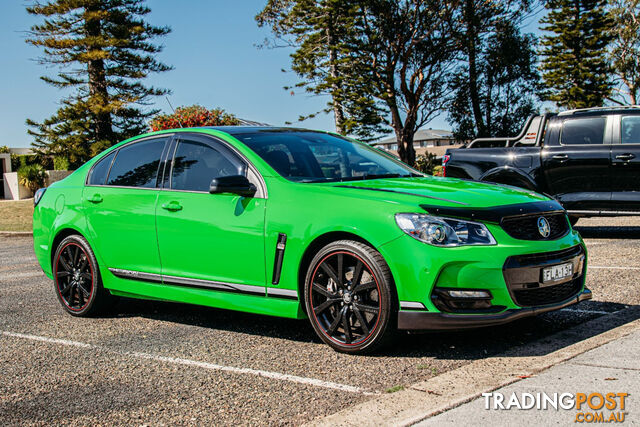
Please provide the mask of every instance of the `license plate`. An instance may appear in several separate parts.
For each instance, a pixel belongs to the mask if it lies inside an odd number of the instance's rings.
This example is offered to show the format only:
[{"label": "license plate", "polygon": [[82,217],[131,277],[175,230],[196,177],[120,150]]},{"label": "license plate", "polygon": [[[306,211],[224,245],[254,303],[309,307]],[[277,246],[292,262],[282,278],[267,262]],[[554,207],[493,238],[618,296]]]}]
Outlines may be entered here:
[{"label": "license plate", "polygon": [[543,278],[543,282],[557,281],[573,276],[573,263],[566,263],[558,265],[549,267],[543,269],[542,274]]}]

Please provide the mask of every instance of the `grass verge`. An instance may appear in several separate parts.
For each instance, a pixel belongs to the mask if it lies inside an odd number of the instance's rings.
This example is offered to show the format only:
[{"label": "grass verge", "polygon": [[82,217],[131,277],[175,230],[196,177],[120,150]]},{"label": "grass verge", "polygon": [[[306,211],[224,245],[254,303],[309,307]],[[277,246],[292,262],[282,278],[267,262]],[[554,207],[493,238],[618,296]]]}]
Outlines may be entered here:
[{"label": "grass verge", "polygon": [[32,231],[33,203],[32,198],[27,200],[13,201],[0,201],[0,231]]}]

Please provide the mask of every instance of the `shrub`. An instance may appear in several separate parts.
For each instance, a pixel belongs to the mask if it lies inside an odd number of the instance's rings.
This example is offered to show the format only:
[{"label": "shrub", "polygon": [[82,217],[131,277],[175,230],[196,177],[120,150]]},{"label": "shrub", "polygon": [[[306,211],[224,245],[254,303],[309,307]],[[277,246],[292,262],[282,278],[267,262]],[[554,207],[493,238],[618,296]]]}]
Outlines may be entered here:
[{"label": "shrub", "polygon": [[4,145],[6,146],[0,146],[0,154],[5,154],[10,152],[8,146]]},{"label": "shrub", "polygon": [[19,168],[17,172],[18,174],[20,184],[26,187],[33,193],[40,188],[44,187],[46,174],[44,169],[41,165],[35,164],[30,165],[24,165]]},{"label": "shrub", "polygon": [[53,158],[53,166],[54,170],[60,170],[65,171],[69,169],[69,160],[64,157],[60,157],[58,156]]},{"label": "shrub", "polygon": [[239,120],[234,115],[227,113],[222,109],[217,108],[210,110],[204,107],[197,105],[191,106],[183,106],[176,108],[175,114],[162,114],[158,115],[151,120],[150,126],[153,131],[185,127],[214,126],[235,125],[239,124]]},{"label": "shrub", "polygon": [[426,155],[419,155],[416,157],[415,166],[416,169],[424,173],[434,175],[434,167],[438,166],[439,162],[435,154],[431,153],[426,153]]},{"label": "shrub", "polygon": [[27,154],[25,155],[11,154],[11,160],[12,170],[15,171],[19,170],[21,167],[31,165],[40,165],[45,170],[52,169],[54,165],[51,156],[48,156],[40,154]]}]

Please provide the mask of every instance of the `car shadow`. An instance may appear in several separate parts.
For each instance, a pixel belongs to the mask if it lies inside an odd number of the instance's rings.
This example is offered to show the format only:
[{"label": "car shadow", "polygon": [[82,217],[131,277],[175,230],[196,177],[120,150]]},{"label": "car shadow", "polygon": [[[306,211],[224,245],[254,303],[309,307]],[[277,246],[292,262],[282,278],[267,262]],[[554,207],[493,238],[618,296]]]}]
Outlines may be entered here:
[{"label": "car shadow", "polygon": [[[355,357],[428,358],[466,360],[475,360],[502,354],[517,357],[542,355],[552,352],[640,318],[640,306],[631,306],[614,303],[588,301],[576,306],[578,310],[570,308],[533,317],[521,319],[508,324],[462,331],[431,332],[415,334],[400,332],[391,343],[372,355]],[[114,308],[112,317],[140,317],[179,324],[305,343],[313,342],[319,346],[318,351],[332,351],[317,337],[307,319],[288,319],[179,303],[122,299]],[[615,313],[624,310],[624,315],[610,315],[602,313]],[[553,334],[555,339],[543,340]],[[526,346],[535,341],[537,346]],[[588,327],[578,327],[588,322]]]},{"label": "car shadow", "polygon": [[584,238],[618,239],[640,239],[640,226],[582,226],[578,225],[574,227],[580,234]]}]

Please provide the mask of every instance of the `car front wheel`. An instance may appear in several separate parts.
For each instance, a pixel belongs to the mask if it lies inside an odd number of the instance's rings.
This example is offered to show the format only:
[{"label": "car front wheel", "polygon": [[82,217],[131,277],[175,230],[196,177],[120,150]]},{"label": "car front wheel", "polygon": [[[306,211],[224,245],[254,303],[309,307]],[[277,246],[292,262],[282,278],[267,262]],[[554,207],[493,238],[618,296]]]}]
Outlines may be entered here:
[{"label": "car front wheel", "polygon": [[392,278],[388,267],[381,255],[374,249],[362,243],[348,240],[342,240],[331,243],[320,250],[312,260],[308,269],[305,282],[305,306],[312,325],[319,337],[337,351],[348,353],[361,353],[370,352],[384,344],[391,336],[394,328],[393,319],[395,311],[392,296]]}]

